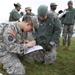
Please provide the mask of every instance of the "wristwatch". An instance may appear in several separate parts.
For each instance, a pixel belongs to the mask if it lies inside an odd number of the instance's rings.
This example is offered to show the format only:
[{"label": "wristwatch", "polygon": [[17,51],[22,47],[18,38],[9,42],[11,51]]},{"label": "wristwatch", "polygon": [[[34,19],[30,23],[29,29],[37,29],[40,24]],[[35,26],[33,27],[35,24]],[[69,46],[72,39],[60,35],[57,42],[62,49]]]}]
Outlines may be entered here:
[{"label": "wristwatch", "polygon": [[51,41],[50,44],[50,45],[54,46],[52,45],[55,45],[55,42]]}]

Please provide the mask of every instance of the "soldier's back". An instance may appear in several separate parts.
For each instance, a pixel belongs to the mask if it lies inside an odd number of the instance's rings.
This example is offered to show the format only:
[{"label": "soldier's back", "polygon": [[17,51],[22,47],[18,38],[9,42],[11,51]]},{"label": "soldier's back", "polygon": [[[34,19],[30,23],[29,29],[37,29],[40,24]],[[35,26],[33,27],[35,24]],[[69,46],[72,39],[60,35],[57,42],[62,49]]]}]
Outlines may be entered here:
[{"label": "soldier's back", "polygon": [[21,16],[18,12],[17,9],[14,9],[10,12],[9,21],[18,21]]}]

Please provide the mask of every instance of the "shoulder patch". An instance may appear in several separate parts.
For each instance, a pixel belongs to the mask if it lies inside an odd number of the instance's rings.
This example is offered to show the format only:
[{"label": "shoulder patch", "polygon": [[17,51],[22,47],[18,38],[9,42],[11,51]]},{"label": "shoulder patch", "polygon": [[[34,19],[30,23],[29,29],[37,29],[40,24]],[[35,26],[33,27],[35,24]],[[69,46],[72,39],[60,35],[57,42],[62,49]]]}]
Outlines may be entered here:
[{"label": "shoulder patch", "polygon": [[12,35],[15,36],[15,34],[13,30],[12,29],[8,32]]},{"label": "shoulder patch", "polygon": [[8,39],[10,42],[13,41],[13,36],[9,35],[11,36],[8,36]]}]

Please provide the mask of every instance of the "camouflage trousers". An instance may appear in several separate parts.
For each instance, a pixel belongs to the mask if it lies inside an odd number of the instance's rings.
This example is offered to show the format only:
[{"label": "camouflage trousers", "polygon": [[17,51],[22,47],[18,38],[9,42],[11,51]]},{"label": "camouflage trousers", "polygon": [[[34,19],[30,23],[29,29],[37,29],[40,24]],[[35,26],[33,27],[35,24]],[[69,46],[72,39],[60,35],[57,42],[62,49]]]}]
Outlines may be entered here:
[{"label": "camouflage trousers", "polygon": [[57,54],[56,50],[56,46],[52,46],[54,47],[49,51],[43,50],[39,50],[26,55],[25,56],[25,61],[28,61],[26,62],[30,61],[34,61],[38,63],[51,64],[55,62]]},{"label": "camouflage trousers", "polygon": [[0,61],[3,65],[3,69],[5,69],[8,75],[26,75],[25,72],[24,66],[22,64],[16,54],[9,54],[5,55],[5,56],[0,58]]},{"label": "camouflage trousers", "polygon": [[71,40],[73,32],[73,29],[74,25],[64,25],[63,30],[63,40],[62,44],[65,45],[66,45],[67,42],[68,46],[72,45],[71,44]]}]

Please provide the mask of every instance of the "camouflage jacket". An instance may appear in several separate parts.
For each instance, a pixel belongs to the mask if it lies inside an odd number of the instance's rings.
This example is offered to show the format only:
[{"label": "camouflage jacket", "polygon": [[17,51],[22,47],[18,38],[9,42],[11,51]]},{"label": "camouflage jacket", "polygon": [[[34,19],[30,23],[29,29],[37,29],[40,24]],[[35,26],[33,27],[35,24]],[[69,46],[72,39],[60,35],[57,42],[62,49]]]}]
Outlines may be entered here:
[{"label": "camouflage jacket", "polygon": [[10,12],[9,21],[19,21],[19,20],[21,17],[21,15],[19,14],[17,9],[14,9]]},{"label": "camouflage jacket", "polygon": [[24,44],[24,35],[25,37],[24,33],[25,34],[20,28],[18,24],[18,22],[12,22],[8,23],[0,24],[0,56],[3,56],[7,54],[8,53],[12,53],[23,54],[25,50],[26,51],[27,50],[27,46],[28,45]]},{"label": "camouflage jacket", "polygon": [[[51,49],[46,47],[49,47],[50,47],[50,43],[51,41],[56,43],[57,45],[59,42],[59,41],[61,30],[61,23],[57,16],[54,16],[54,14],[48,14],[47,19],[43,20],[43,21],[39,18],[38,18],[40,25],[39,23],[39,28],[35,30],[35,33],[33,33],[35,40],[36,38],[37,44],[38,44],[42,46],[43,46],[43,49],[45,46],[45,49]],[[49,46],[48,46],[48,45],[49,45]]]},{"label": "camouflage jacket", "polygon": [[24,15],[22,20],[23,22],[26,18],[26,16],[35,16],[35,14],[31,12],[32,13],[26,14]]},{"label": "camouflage jacket", "polygon": [[72,7],[72,8],[65,9],[65,11],[67,11],[65,15],[62,20],[62,23],[65,25],[74,25],[75,21],[75,8]]}]

